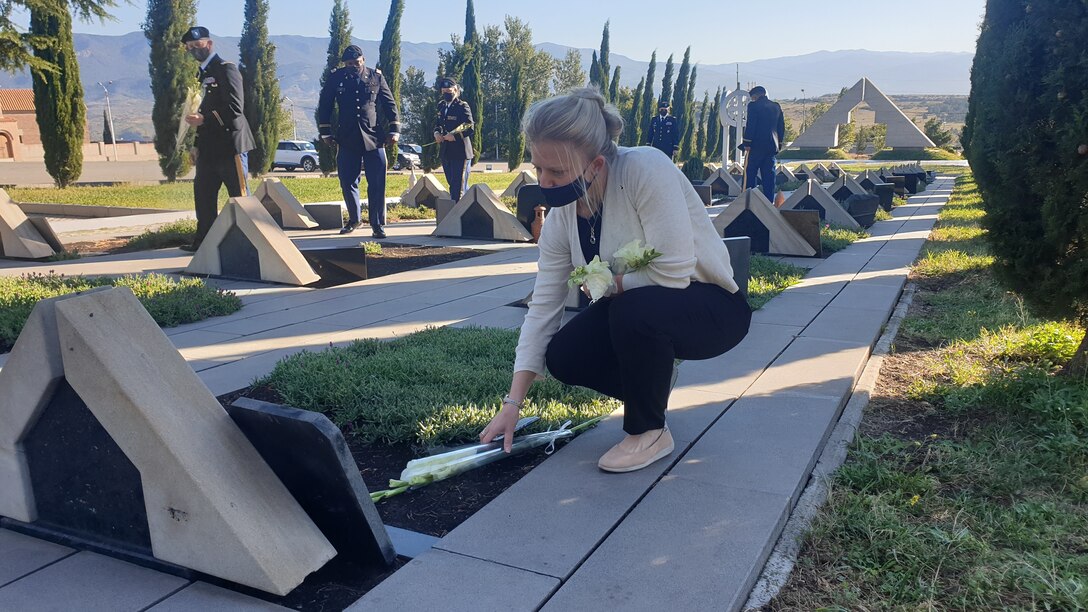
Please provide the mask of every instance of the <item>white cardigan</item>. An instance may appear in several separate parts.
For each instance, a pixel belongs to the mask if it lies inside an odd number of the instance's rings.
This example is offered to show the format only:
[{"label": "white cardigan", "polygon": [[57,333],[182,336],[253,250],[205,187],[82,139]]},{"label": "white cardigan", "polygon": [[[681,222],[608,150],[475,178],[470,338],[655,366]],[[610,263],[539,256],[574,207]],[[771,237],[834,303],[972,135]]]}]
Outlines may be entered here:
[{"label": "white cardigan", "polygon": [[[622,275],[622,286],[625,291],[651,285],[683,289],[693,281],[719,285],[734,294],[739,289],[734,280],[727,249],[714,228],[703,203],[689,181],[667,157],[653,147],[620,148],[610,166],[603,203],[602,235],[599,242],[601,259],[612,263],[614,252],[635,238],[662,253],[647,268]],[[586,264],[577,228],[576,205],[550,209],[539,240],[538,272],[529,309],[523,324],[517,349],[514,370],[544,374],[546,347],[559,328],[568,291],[567,281],[574,267]]]}]

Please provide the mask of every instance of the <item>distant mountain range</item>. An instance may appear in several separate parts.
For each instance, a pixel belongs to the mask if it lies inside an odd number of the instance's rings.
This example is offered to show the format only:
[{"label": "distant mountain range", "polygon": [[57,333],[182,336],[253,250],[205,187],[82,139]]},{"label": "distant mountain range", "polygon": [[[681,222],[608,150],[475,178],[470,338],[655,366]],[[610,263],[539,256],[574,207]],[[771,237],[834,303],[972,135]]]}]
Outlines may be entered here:
[{"label": "distant mountain range", "polygon": [[[919,53],[842,50],[729,64],[700,64],[698,68],[697,97],[701,98],[702,91],[735,86],[739,67],[741,83],[757,82],[767,87],[772,99],[800,98],[802,87],[808,99],[835,93],[866,75],[886,94],[966,95],[970,89],[969,75],[972,53]],[[147,69],[149,46],[142,33],[135,32],[120,36],[78,34],[74,36],[93,134],[97,134],[93,117],[102,113],[105,95],[97,83],[111,81],[110,90],[118,135],[126,139],[150,137],[150,83]],[[279,34],[273,37],[282,93],[294,101],[300,136],[310,136],[314,131],[307,121],[313,114],[329,39]],[[437,66],[439,49],[450,49],[450,43],[401,43],[402,67],[414,66],[433,76]],[[621,66],[621,83],[633,87],[645,74],[649,63],[611,53],[611,66]],[[1,88],[30,88],[29,72],[16,74],[0,73]],[[225,59],[237,60],[238,37],[217,38],[217,49]],[[564,56],[571,47],[543,42],[536,46],[558,58]],[[372,60],[378,57],[378,41],[354,40]],[[654,90],[660,91],[660,81],[667,52],[661,52]],[[586,72],[593,49],[579,49]]]}]

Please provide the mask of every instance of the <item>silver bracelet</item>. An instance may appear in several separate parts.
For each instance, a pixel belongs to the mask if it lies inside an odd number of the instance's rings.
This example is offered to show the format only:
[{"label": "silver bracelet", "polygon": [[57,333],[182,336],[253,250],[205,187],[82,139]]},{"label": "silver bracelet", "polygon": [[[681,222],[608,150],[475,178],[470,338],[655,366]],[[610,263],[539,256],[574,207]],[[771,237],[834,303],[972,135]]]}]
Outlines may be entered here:
[{"label": "silver bracelet", "polygon": [[503,397],[502,404],[504,405],[509,404],[514,405],[519,411],[522,407],[524,400],[520,402],[515,400],[508,394]]}]

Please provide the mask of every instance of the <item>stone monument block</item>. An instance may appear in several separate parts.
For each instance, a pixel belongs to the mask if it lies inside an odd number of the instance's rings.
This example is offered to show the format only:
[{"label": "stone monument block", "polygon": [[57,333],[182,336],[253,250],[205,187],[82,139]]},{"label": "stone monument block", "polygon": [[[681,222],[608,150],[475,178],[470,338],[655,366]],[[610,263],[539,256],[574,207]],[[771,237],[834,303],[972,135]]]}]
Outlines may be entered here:
[{"label": "stone monument block", "polygon": [[827,190],[836,201],[843,202],[851,195],[857,194],[862,195],[868,192],[850,176],[844,173],[837,179],[832,184]]},{"label": "stone monument block", "polygon": [[[110,288],[54,301],[31,317],[54,329],[56,345],[28,344],[52,340],[40,326],[32,330],[25,344],[21,337],[11,358],[19,369],[25,351],[28,366],[36,359],[50,363],[53,370],[38,375],[33,389],[13,398],[5,394],[0,410],[10,422],[2,431],[25,432],[19,444],[40,435],[64,433],[54,422],[77,422],[87,438],[111,440],[120,454],[69,436],[68,451],[115,473],[85,470],[77,475],[82,484],[116,492],[118,499],[110,501],[100,492],[96,502],[122,504],[135,486],[143,500],[142,513],[129,507],[122,518],[105,524],[137,550],[144,533],[154,558],[278,595],[287,594],[337,553],[136,299],[128,288]],[[27,518],[44,516],[42,485],[32,482],[36,498],[23,502],[35,509]],[[31,478],[49,481],[49,472],[33,464],[39,455],[29,454]],[[83,502],[78,489],[66,492],[75,511]],[[83,537],[109,540],[110,533],[82,533]],[[55,392],[37,393],[51,379]],[[54,467],[72,469],[72,462],[55,461]],[[49,509],[55,521],[65,519],[64,513]],[[0,490],[0,500],[13,495],[7,488]],[[61,369],[56,371],[55,356],[60,355]],[[0,376],[17,375],[5,367]],[[81,525],[68,525],[68,531],[76,531]],[[112,479],[121,472],[120,486]]]},{"label": "stone monument block", "polygon": [[440,197],[435,201],[436,219],[436,224],[440,224],[454,207],[455,203],[453,200],[447,197]]},{"label": "stone monument block", "polygon": [[740,185],[731,173],[721,168],[719,168],[703,182],[703,185],[707,185],[711,187],[712,191],[712,195],[721,195],[731,197],[736,197],[740,195],[742,190]]},{"label": "stone monument block", "polygon": [[806,164],[801,163],[798,167],[793,170],[795,177],[799,180],[803,182],[808,180],[817,178],[810,167]]},{"label": "stone monument block", "polygon": [[278,178],[266,178],[258,187],[253,196],[259,200],[281,228],[288,229],[309,229],[318,228],[319,224],[307,210]]},{"label": "stone monument block", "polygon": [[931,140],[881,91],[867,78],[863,77],[791,143],[791,148],[834,148],[839,146],[838,133],[838,126],[851,123],[852,112],[864,102],[875,112],[875,122],[885,124],[887,128],[885,143],[888,148],[922,148],[935,146]]},{"label": "stone monument block", "polygon": [[866,228],[871,227],[875,221],[875,215],[880,203],[879,197],[874,194],[853,194],[845,200],[844,206],[861,227]]},{"label": "stone monument block", "polygon": [[535,173],[527,170],[521,170],[514,178],[508,187],[502,192],[501,197],[516,197],[519,189],[524,185],[539,184]]},{"label": "stone monument block", "polygon": [[780,210],[782,216],[815,251],[814,257],[822,257],[821,229],[823,225],[816,210],[806,209],[795,209],[793,210]]},{"label": "stone monument block", "polygon": [[337,230],[342,228],[344,223],[343,216],[343,206],[338,203],[313,203],[304,205],[305,209],[317,223],[319,229],[324,230],[332,229]]},{"label": "stone monument block", "polygon": [[837,177],[831,174],[831,172],[822,163],[818,163],[812,167],[812,172],[817,180],[822,183],[833,182]]},{"label": "stone monument block", "polygon": [[437,236],[528,242],[532,240],[532,235],[499,199],[496,195],[486,184],[478,183],[470,187],[462,198],[438,224],[432,235]]},{"label": "stone monument block", "polygon": [[536,216],[536,207],[541,206],[548,207],[541,190],[538,184],[523,185],[517,192],[517,196],[516,216],[526,230],[532,233],[532,224]]},{"label": "stone monument block", "polygon": [[740,289],[746,296],[750,275],[751,245],[750,237],[744,236],[722,239],[727,249],[730,257],[730,263],[733,273],[733,277]]},{"label": "stone monument block", "polygon": [[321,281],[314,286],[318,287],[326,287],[340,285],[368,279],[367,269],[366,252],[361,246],[322,246],[305,248],[300,251],[311,267],[320,277]]},{"label": "stone monument block", "polygon": [[780,208],[784,210],[813,210],[818,212],[819,218],[840,226],[858,230],[859,225],[851,215],[813,178],[804,183],[788,197]]},{"label": "stone monument block", "polygon": [[323,414],[259,401],[241,397],[226,409],[228,413],[283,483],[338,552],[339,557],[363,565],[388,565],[393,562],[396,552],[341,431]]},{"label": "stone monument block", "polygon": [[[43,218],[36,224],[29,219],[4,190],[0,189],[0,256],[25,259],[40,259],[49,257],[64,249],[59,240]],[[44,236],[39,226],[46,231]]]},{"label": "stone monument block", "polygon": [[829,162],[828,169],[831,175],[836,179],[843,174],[843,170],[841,168],[838,164],[834,162]]},{"label": "stone monument block", "polygon": [[318,281],[319,277],[311,268],[299,250],[276,223],[260,201],[254,197],[246,196],[231,199],[221,212],[185,270],[188,274],[231,277],[296,285],[305,285]]},{"label": "stone monument block", "polygon": [[776,185],[781,185],[789,182],[793,182],[798,180],[792,171],[784,165],[780,164],[776,171]]},{"label": "stone monument block", "polygon": [[427,173],[420,177],[412,187],[402,196],[401,203],[402,205],[414,208],[421,206],[432,208],[436,208],[436,200],[443,197],[449,199],[450,195],[433,174]]},{"label": "stone monument block", "polygon": [[712,221],[715,228],[724,238],[747,236],[751,239],[751,252],[812,257],[816,252],[791,225],[784,220],[779,210],[772,205],[759,190],[748,189]]},{"label": "stone monument block", "polygon": [[712,187],[709,185],[701,184],[699,185],[692,185],[705,206],[712,206]]}]

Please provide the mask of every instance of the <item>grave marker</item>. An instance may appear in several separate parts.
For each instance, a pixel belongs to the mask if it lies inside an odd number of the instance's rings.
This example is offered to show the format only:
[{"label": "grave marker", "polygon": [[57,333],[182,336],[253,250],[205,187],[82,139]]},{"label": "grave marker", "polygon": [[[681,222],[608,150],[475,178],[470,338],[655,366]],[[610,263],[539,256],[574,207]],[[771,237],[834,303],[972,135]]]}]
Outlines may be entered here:
[{"label": "grave marker", "polygon": [[45,219],[29,219],[4,190],[0,189],[0,256],[27,259],[40,259],[49,257],[65,249]]},{"label": "grave marker", "polygon": [[229,277],[297,285],[305,285],[318,281],[319,277],[311,268],[299,250],[276,223],[258,199],[249,195],[230,199],[213,224],[185,271],[189,274]]},{"label": "grave marker", "polygon": [[421,206],[434,209],[438,198],[450,198],[449,192],[443,188],[441,184],[433,174],[428,173],[421,176],[417,182],[402,196],[401,203],[402,205],[414,208]]},{"label": "grave marker", "polygon": [[122,543],[127,550],[278,595],[287,594],[337,553],[136,299],[128,288],[103,288],[96,291],[44,300],[35,307],[0,376],[0,514],[32,525],[40,520],[66,536],[98,543]]},{"label": "grave marker", "polygon": [[539,184],[535,173],[527,170],[521,170],[514,178],[508,187],[502,192],[501,197],[516,197],[519,189],[524,185],[535,184]]},{"label": "grave marker", "polygon": [[532,235],[499,199],[486,184],[479,183],[471,186],[462,198],[438,224],[432,235],[439,236],[528,242],[532,240]]},{"label": "grave marker", "polygon": [[712,190],[712,195],[721,195],[731,197],[735,197],[739,196],[742,190],[740,185],[732,175],[731,173],[721,168],[719,168],[701,184],[710,186]]},{"label": "grave marker", "polygon": [[779,210],[772,205],[760,191],[748,189],[713,219],[713,224],[718,233],[724,237],[748,236],[751,240],[751,252],[787,255],[810,256],[815,255],[815,251],[791,225],[784,220]]},{"label": "grave marker", "polygon": [[781,207],[782,210],[810,210],[817,211],[819,218],[834,224],[853,229],[858,229],[859,225],[851,215],[814,179],[809,179],[790,195]]},{"label": "grave marker", "polygon": [[827,190],[836,201],[843,202],[851,195],[857,194],[862,195],[867,193],[865,189],[852,178],[849,174],[843,173],[839,178],[835,180]]},{"label": "grave marker", "polygon": [[253,196],[259,200],[281,228],[288,229],[313,229],[319,227],[319,223],[312,217],[310,213],[287,188],[278,178],[265,178],[258,187]]},{"label": "grave marker", "polygon": [[815,251],[814,256],[818,257],[822,257],[822,244],[820,239],[822,224],[817,210],[804,210],[780,210],[782,216],[804,239]]}]

